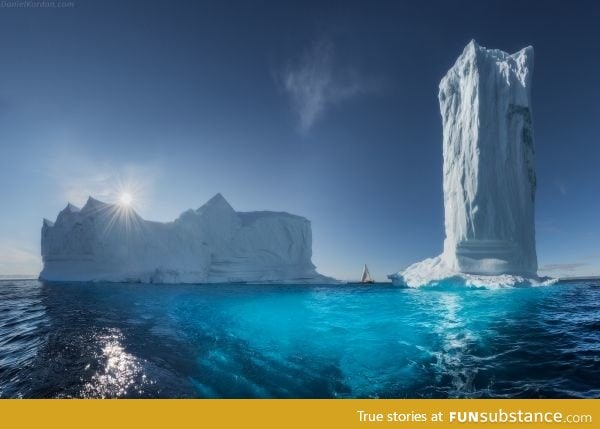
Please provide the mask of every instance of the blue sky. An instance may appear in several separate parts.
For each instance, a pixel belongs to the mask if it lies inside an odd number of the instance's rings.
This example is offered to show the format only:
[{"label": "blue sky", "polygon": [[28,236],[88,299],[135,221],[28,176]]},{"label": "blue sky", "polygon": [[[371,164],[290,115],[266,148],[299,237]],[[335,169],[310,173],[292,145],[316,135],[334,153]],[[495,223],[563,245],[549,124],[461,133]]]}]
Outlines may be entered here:
[{"label": "blue sky", "polygon": [[63,8],[0,7],[0,274],[35,273],[40,269],[39,245],[42,217],[53,219],[68,201],[81,206],[89,193],[107,201],[114,200],[120,186],[132,188],[137,209],[144,218],[165,221],[221,192],[238,211],[269,209],[305,215],[312,221],[314,262],[322,273],[348,279],[358,276],[365,261],[377,279],[441,251],[443,238],[441,126],[437,98],[438,82],[472,37],[484,46],[513,52],[529,44],[535,48],[534,119],[538,181],[536,220],[539,263],[547,275],[600,275],[600,104],[599,7],[593,2],[513,2],[509,1],[417,2],[91,2],[75,1]]}]

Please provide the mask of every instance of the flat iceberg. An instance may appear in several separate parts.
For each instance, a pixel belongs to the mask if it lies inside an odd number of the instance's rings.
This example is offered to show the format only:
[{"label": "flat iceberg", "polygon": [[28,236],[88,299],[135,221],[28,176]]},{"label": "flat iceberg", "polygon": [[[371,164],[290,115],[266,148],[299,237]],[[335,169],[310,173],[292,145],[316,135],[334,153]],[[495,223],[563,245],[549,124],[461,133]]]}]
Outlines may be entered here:
[{"label": "flat iceberg", "polygon": [[413,287],[434,283],[450,278],[461,278],[465,283],[488,285],[511,285],[543,282],[537,275],[537,259],[535,241],[534,214],[536,183],[533,131],[531,108],[531,84],[533,68],[533,47],[527,47],[512,55],[500,50],[483,48],[472,40],[440,83],[438,95],[443,127],[443,183],[445,218],[445,237],[443,253],[439,256],[412,265],[402,272],[388,276],[394,283]]},{"label": "flat iceberg", "polygon": [[198,209],[185,211],[173,222],[162,223],[144,220],[130,207],[103,203],[90,197],[84,207],[80,209],[70,204],[60,212],[55,222],[44,219],[42,230],[42,250],[43,268],[39,279],[47,281],[94,281],[160,283],[223,283],[236,282],[271,283],[331,283],[333,279],[320,275],[311,261],[312,253],[312,235],[310,221],[303,217],[281,212],[264,211],[254,212],[236,212],[220,193]]}]

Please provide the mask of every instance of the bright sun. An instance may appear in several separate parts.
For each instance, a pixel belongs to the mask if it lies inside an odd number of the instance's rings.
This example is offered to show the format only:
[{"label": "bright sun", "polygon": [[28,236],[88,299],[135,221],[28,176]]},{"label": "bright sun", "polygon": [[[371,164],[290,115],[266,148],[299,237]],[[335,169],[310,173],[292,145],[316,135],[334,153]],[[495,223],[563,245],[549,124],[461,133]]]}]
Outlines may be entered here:
[{"label": "bright sun", "polygon": [[121,205],[125,206],[129,206],[131,204],[133,199],[131,194],[127,192],[123,192],[120,197],[120,201]]}]

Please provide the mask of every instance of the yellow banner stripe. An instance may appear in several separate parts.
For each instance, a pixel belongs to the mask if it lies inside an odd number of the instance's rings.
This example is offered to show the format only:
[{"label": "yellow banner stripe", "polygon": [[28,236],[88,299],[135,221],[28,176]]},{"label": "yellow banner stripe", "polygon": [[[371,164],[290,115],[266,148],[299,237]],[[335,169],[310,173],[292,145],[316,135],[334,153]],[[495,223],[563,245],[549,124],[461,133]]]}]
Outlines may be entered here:
[{"label": "yellow banner stripe", "polygon": [[38,429],[57,428],[103,428],[244,428],[248,427],[273,428],[402,428],[406,429],[453,428],[525,428],[530,429],[559,427],[568,428],[600,428],[600,402],[593,400],[366,400],[217,400],[0,400],[0,420],[2,428],[34,428]]}]

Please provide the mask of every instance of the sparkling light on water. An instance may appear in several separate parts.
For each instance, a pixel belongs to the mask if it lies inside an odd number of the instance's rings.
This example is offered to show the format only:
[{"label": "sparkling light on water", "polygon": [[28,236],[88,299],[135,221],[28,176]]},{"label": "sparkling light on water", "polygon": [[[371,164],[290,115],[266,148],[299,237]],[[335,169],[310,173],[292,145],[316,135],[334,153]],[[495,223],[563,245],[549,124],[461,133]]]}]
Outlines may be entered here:
[{"label": "sparkling light on water", "polygon": [[131,354],[126,352],[122,344],[123,336],[118,329],[112,329],[106,334],[99,335],[96,341],[101,346],[101,350],[96,357],[99,364],[100,368],[84,386],[82,392],[82,396],[92,398],[121,397],[127,395],[130,391],[135,389],[140,390],[147,383],[146,376],[143,372],[143,366],[139,360]]}]

